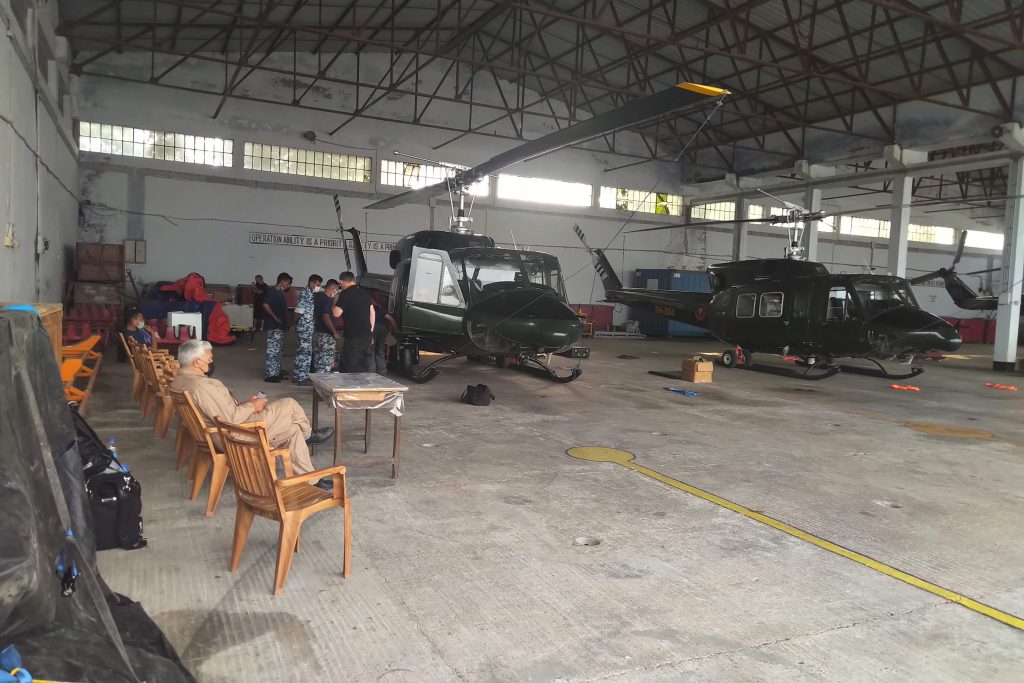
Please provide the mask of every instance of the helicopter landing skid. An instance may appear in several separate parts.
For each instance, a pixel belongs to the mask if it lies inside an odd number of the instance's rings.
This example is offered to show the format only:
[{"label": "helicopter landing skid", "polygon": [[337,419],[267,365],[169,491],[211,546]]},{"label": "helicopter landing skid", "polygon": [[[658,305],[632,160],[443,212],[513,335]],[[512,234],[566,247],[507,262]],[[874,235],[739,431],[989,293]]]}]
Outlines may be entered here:
[{"label": "helicopter landing skid", "polygon": [[894,374],[885,369],[880,362],[874,359],[866,358],[879,367],[877,369],[846,365],[841,366],[843,372],[849,373],[860,374],[884,379],[899,380],[911,379],[923,373],[925,368],[915,367],[911,368],[910,372],[898,374]]}]

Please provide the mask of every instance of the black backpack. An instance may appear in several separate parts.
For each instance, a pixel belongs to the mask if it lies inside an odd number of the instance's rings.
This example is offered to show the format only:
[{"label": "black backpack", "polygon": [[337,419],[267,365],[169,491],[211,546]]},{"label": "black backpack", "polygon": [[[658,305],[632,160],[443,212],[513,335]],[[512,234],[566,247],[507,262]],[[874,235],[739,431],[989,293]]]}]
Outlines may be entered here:
[{"label": "black backpack", "polygon": [[72,408],[71,412],[76,434],[76,440],[82,463],[84,476],[87,479],[108,469],[114,461],[113,453],[107,448],[105,444],[81,415]]},{"label": "black backpack", "polygon": [[87,478],[86,486],[93,518],[97,550],[120,548],[128,550],[146,547],[147,541],[143,535],[141,485],[130,473],[123,471],[109,471]]},{"label": "black backpack", "polygon": [[460,400],[470,405],[479,406],[488,406],[495,397],[493,393],[487,385],[482,384],[476,385],[468,385]]}]

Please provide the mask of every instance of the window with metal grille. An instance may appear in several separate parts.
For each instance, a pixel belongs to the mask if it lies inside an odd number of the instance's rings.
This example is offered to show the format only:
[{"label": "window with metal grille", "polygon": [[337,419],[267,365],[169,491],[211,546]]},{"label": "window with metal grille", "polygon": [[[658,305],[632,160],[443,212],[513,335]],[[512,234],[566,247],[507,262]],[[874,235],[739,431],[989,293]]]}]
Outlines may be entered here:
[{"label": "window with metal grille", "polygon": [[[380,179],[381,184],[416,189],[438,183],[455,175],[456,169],[464,170],[468,167],[453,165],[454,168],[424,164],[404,162],[389,160],[382,160],[381,164]],[[476,196],[489,196],[489,178],[486,177],[469,186],[469,194]]]},{"label": "window with metal grille", "polygon": [[683,196],[633,189],[601,186],[599,197],[599,204],[600,208],[616,209],[625,211],[677,216],[682,214]]},{"label": "window with metal grille", "polygon": [[567,206],[591,206],[593,199],[593,186],[589,184],[569,182],[543,178],[523,177],[505,174],[498,175],[497,196],[503,199]]},{"label": "window with metal grille", "polygon": [[840,233],[872,238],[888,238],[890,233],[890,221],[880,219],[857,217],[859,216],[840,216]]},{"label": "window with metal grille", "polygon": [[968,236],[966,240],[966,246],[970,247],[995,250],[1002,250],[1004,246],[1004,235],[997,233],[981,231],[973,231],[968,231]]},{"label": "window with metal grille", "polygon": [[267,144],[245,142],[243,148],[243,168],[253,170],[363,183],[371,182],[372,161],[370,157],[317,151]]},{"label": "window with metal grille", "polygon": [[951,245],[954,243],[954,233],[953,229],[944,227],[910,224],[908,227],[908,240],[929,243]]},{"label": "window with metal grille", "polygon": [[718,202],[714,203],[695,205],[691,208],[691,218],[694,220],[704,221],[719,220],[731,220],[735,219],[736,207],[734,202]]},{"label": "window with metal grille", "polygon": [[119,125],[81,122],[79,136],[80,151],[222,167],[231,167],[233,162],[233,140],[142,129]]}]

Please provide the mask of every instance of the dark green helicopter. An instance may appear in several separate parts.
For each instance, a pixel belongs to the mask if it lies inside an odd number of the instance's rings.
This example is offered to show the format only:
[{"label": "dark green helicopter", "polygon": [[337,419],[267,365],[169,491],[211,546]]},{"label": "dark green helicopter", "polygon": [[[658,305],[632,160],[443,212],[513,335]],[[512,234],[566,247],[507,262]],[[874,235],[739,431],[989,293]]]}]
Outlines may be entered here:
[{"label": "dark green helicopter", "polygon": [[[436,377],[439,364],[458,357],[480,360],[492,357],[499,366],[533,371],[558,382],[570,382],[582,374],[579,365],[562,375],[548,365],[553,354],[579,358],[589,357],[589,349],[574,346],[584,331],[582,322],[567,302],[561,269],[557,257],[541,252],[497,248],[492,237],[473,234],[464,201],[469,185],[508,166],[679,110],[699,106],[716,97],[719,101],[729,92],[707,86],[683,83],[509,150],[475,167],[455,172],[453,177],[434,185],[406,192],[370,204],[367,208],[384,209],[446,193],[458,198],[458,208],[451,220],[450,231],[421,230],[401,238],[389,255],[393,274],[368,273],[358,230],[344,227],[338,197],[334,197],[341,230],[352,234],[359,283],[394,317],[396,343],[390,351],[389,367],[419,383]],[[443,356],[416,372],[420,351],[442,352]],[[351,267],[347,246],[344,254]]]},{"label": "dark green helicopter", "polygon": [[[941,318],[921,309],[906,278],[861,274],[831,274],[822,263],[803,260],[802,225],[825,218],[825,212],[809,212],[794,205],[785,215],[742,221],[792,225],[785,258],[748,260],[712,265],[707,270],[711,293],[624,288],[601,249],[591,249],[578,225],[575,231],[592,257],[608,301],[635,306],[678,321],[708,329],[714,336],[735,348],[722,353],[721,365],[753,367],[753,352],[773,354],[794,360],[805,369],[799,373],[788,373],[806,379],[825,379],[843,370],[890,379],[908,379],[924,371],[913,365],[907,373],[892,374],[880,362],[890,360],[911,364],[918,357],[932,351],[956,351],[963,343],[956,329]],[[874,363],[878,369],[838,364],[837,358],[863,359]],[[631,232],[741,222],[717,221],[645,229]]]}]

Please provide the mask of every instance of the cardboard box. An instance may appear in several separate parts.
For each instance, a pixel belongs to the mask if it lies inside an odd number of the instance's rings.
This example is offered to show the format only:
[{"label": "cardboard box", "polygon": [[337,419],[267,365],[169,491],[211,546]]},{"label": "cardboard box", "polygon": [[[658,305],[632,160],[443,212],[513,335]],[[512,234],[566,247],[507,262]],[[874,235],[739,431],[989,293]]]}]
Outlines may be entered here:
[{"label": "cardboard box", "polygon": [[712,383],[713,369],[714,365],[713,362],[698,358],[683,358],[681,365],[681,380],[697,383]]}]

